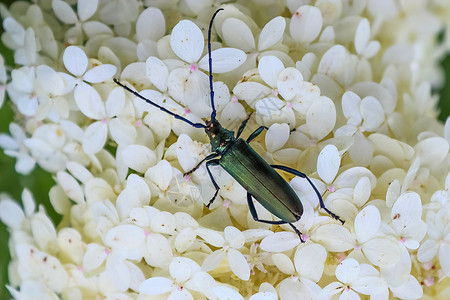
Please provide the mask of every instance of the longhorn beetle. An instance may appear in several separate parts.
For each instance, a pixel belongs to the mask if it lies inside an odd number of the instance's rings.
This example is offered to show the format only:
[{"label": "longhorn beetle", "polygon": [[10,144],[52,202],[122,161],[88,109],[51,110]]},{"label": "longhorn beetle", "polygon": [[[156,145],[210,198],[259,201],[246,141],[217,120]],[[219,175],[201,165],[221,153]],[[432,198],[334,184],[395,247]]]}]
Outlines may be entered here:
[{"label": "longhorn beetle", "polygon": [[[214,100],[211,49],[211,30],[214,18],[223,9],[219,8],[213,15],[209,24],[208,37],[209,75],[210,94],[212,110],[211,117],[204,123],[194,123],[183,117],[172,112],[144,97],[115,79],[114,82],[139,98],[180,120],[187,123],[196,128],[203,128],[210,139],[212,153],[199,162],[192,170],[183,175],[189,175],[199,168],[202,163],[206,161],[206,169],[216,190],[212,198],[207,205],[208,209],[218,194],[219,188],[210,171],[210,167],[219,165],[229,173],[247,192],[247,198],[249,209],[254,220],[259,222],[271,224],[289,224],[298,235],[303,243],[301,233],[292,223],[300,219],[303,213],[303,207],[300,199],[290,186],[274,169],[278,169],[306,179],[314,190],[320,202],[320,207],[326,211],[330,216],[344,224],[343,220],[326,208],[321,195],[315,186],[305,174],[289,167],[278,165],[270,165],[258,154],[252,148],[249,143],[257,137],[264,129],[269,129],[265,126],[261,126],[257,129],[245,140],[240,137],[250,117],[242,122],[235,137],[233,131],[223,128],[216,118],[216,112]],[[253,202],[252,196],[271,213],[280,219],[276,221],[259,219]]]}]

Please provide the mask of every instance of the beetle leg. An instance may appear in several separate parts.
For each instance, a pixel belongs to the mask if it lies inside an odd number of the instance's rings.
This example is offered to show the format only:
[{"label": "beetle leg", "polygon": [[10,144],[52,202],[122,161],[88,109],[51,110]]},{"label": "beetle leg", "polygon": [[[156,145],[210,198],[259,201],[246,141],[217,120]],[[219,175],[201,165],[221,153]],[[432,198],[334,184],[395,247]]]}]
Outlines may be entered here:
[{"label": "beetle leg", "polygon": [[259,136],[264,129],[268,129],[269,128],[265,126],[261,126],[253,132],[247,139],[246,142],[249,143],[258,136]]},{"label": "beetle leg", "polygon": [[262,220],[258,218],[257,214],[256,209],[252,200],[252,196],[251,194],[247,192],[247,200],[250,212],[254,220],[258,222],[264,223],[277,225],[288,224],[292,227],[295,232],[299,237],[301,242],[305,242],[302,238],[302,233],[291,223],[281,220],[277,221],[269,220]]},{"label": "beetle leg", "polygon": [[336,215],[327,208],[326,208],[321,195],[315,186],[306,174],[303,173],[294,169],[285,166],[277,165],[270,165],[274,168],[282,170],[305,179],[307,180],[314,190],[319,200],[320,206],[323,209],[333,218],[340,221],[343,225],[346,222],[340,218],[340,217]]},{"label": "beetle leg", "polygon": [[236,137],[236,139],[239,138],[239,137],[243,131],[252,114],[254,113],[252,111],[248,116],[241,124],[238,130]]},{"label": "beetle leg", "polygon": [[214,159],[206,162],[206,168],[212,182],[216,190],[213,196],[206,206],[209,208],[209,207],[214,201],[217,195],[220,188],[219,187],[215,181],[209,168],[210,166],[214,166],[219,165],[219,159]]},{"label": "beetle leg", "polygon": [[195,171],[200,167],[202,163],[206,161],[214,158],[220,155],[221,154],[215,153],[213,153],[207,156],[198,163],[194,168],[187,172],[183,174],[183,176],[187,176],[194,172]]}]

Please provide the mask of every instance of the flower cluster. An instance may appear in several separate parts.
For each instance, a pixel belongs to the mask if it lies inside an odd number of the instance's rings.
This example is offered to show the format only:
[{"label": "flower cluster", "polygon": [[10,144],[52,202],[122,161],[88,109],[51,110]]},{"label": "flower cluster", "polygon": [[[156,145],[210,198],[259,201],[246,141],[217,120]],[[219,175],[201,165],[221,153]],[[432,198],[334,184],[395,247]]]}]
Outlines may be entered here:
[{"label": "flower cluster", "polygon": [[[447,1],[364,0],[360,1],[330,0],[305,1],[147,0],[49,0],[33,3],[17,1],[8,8],[0,4],[0,13],[3,23],[2,42],[13,51],[15,67],[8,67],[0,56],[0,105],[13,105],[16,116],[9,133],[0,133],[0,146],[6,154],[16,158],[16,172],[26,175],[37,165],[52,174],[55,182],[48,196],[55,210],[63,217],[56,227],[26,189],[22,193],[22,206],[5,194],[0,196],[0,220],[10,228],[9,292],[16,299],[363,299],[450,299],[450,119],[443,125],[437,121],[436,100],[430,89],[443,81],[437,62],[450,47],[447,34],[441,42],[437,37],[441,29],[449,30],[450,6]],[[223,8],[214,21],[211,40],[216,116],[223,126],[235,132],[251,112],[243,137],[262,125],[268,126],[268,132],[250,143],[268,163],[282,164],[306,173],[322,195],[328,208],[346,221],[344,226],[319,209],[317,196],[304,177],[285,178],[302,200],[304,213],[295,225],[302,233],[303,244],[290,226],[254,222],[247,204],[246,191],[219,166],[210,169],[220,189],[214,204],[205,207],[216,190],[204,164],[189,176],[183,176],[211,152],[205,131],[195,128],[142,101],[113,82],[114,77],[157,104],[195,123],[203,123],[211,114],[207,36],[210,18],[218,8]],[[274,216],[254,202],[260,219],[273,220]]]}]

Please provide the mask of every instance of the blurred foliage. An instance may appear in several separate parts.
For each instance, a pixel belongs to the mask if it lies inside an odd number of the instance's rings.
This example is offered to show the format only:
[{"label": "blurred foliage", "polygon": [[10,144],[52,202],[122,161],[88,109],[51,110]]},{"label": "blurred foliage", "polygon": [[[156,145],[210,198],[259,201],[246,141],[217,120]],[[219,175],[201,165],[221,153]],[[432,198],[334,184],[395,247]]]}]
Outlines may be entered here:
[{"label": "blurred foliage", "polygon": [[[0,193],[8,193],[11,197],[20,202],[22,190],[27,187],[32,193],[37,203],[44,206],[46,211],[56,225],[60,220],[60,216],[56,214],[49,203],[48,194],[50,188],[54,182],[50,175],[38,167],[30,174],[25,176],[17,174],[14,169],[15,163],[15,159],[7,156],[0,149]],[[8,235],[6,227],[0,221],[0,299],[8,299],[11,297],[5,287],[7,280],[7,266],[10,258],[7,244]],[[450,55],[443,59],[442,63],[446,76],[445,83],[440,92],[440,96],[439,106],[440,112],[439,118],[443,123],[450,114]],[[0,110],[0,132],[9,132],[8,124],[14,120],[14,112],[6,99],[6,102]],[[12,52],[0,42],[0,52],[5,59],[5,64],[9,65],[13,65],[13,59]],[[1,0],[0,2],[7,5],[14,0]]]}]

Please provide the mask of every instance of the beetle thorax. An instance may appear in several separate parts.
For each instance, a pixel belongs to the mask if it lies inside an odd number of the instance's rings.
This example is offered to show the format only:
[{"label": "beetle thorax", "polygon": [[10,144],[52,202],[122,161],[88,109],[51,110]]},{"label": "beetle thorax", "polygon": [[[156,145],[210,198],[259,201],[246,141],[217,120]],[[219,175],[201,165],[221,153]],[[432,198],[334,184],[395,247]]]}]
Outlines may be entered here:
[{"label": "beetle thorax", "polygon": [[226,148],[231,142],[235,140],[234,132],[226,129],[222,127],[220,123],[216,119],[211,121],[206,121],[205,131],[209,138],[210,139],[211,149],[212,152],[220,153],[224,152]]}]

